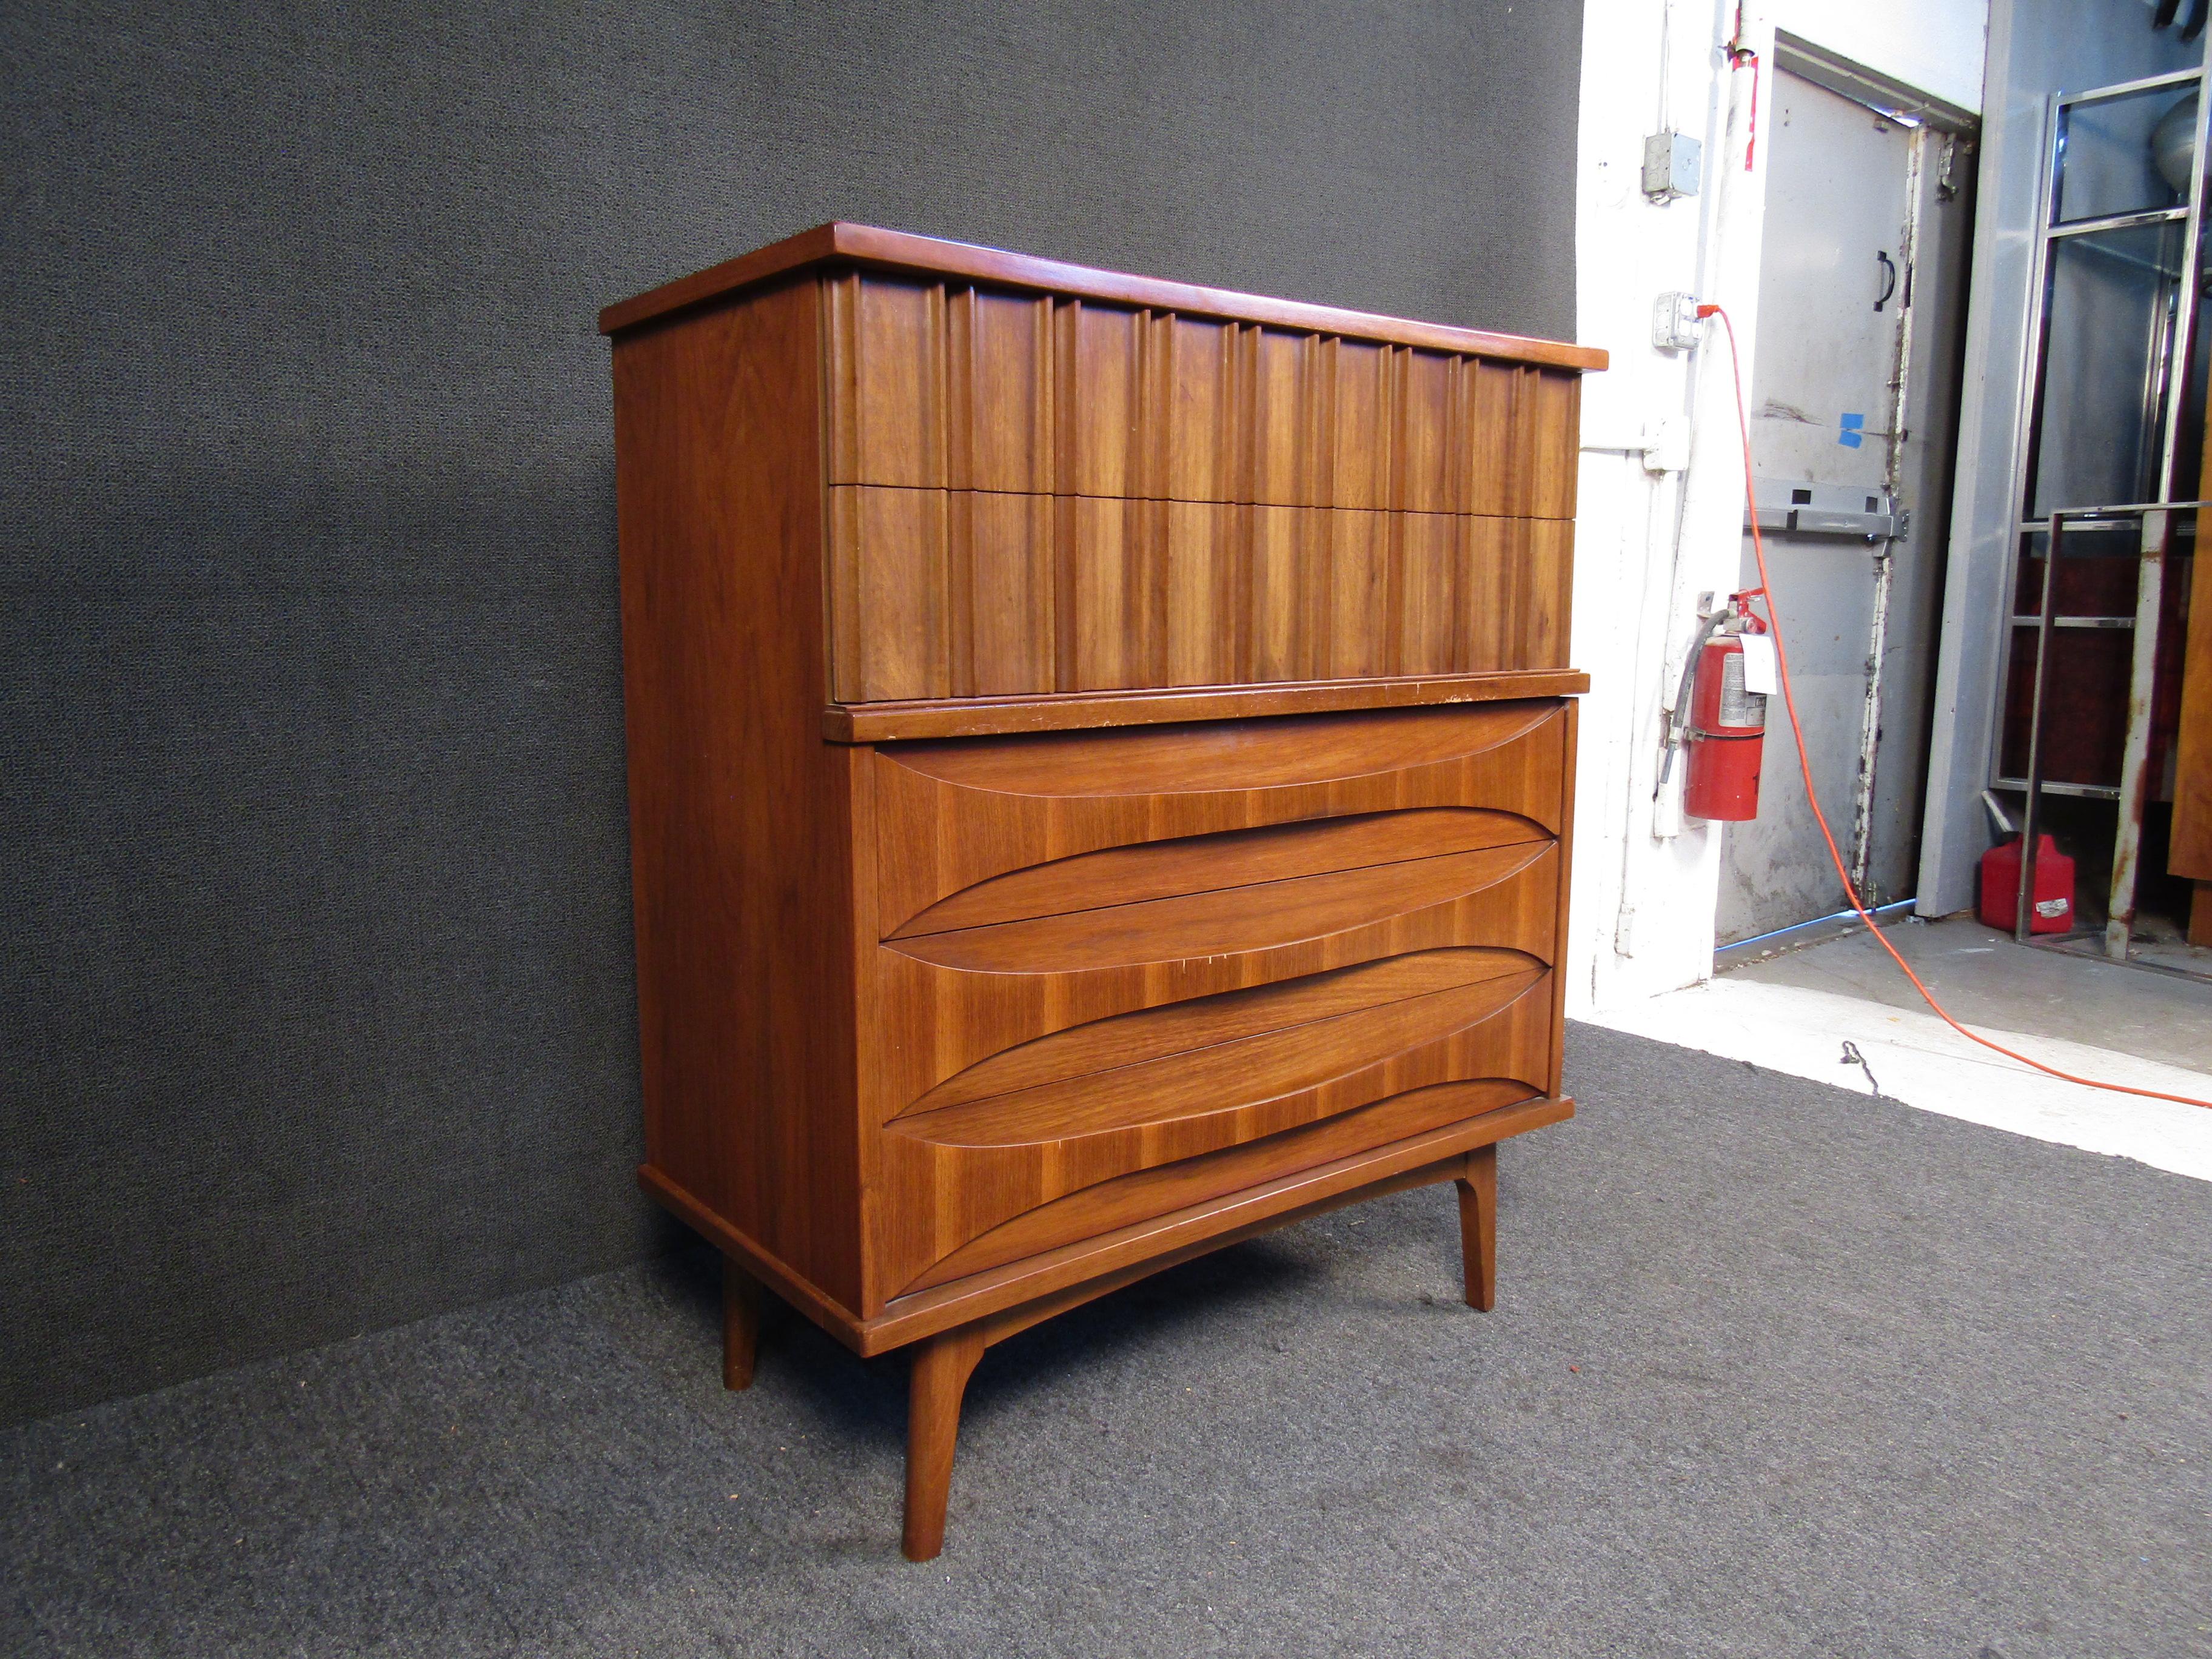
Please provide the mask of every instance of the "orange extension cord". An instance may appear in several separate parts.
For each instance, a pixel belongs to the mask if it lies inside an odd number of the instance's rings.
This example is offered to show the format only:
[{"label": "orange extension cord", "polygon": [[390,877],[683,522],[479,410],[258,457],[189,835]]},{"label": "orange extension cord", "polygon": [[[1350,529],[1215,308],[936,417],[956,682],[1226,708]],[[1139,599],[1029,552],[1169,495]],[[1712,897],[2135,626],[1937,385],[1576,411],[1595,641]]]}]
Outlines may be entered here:
[{"label": "orange extension cord", "polygon": [[1731,319],[1717,304],[1702,304],[1696,308],[1698,318],[1718,317],[1728,334],[1743,456],[1749,520],[1760,586],[1750,596],[1765,600],[1768,626],[1775,643],[1781,688],[1797,752],[1807,798],[1852,909],[1936,1014],[1956,1032],[1978,1044],[2045,1074],[2080,1085],[2212,1109],[2212,1101],[2080,1077],[2032,1059],[1971,1030],[1951,1016],[1885,936],[1865,906],[1850,875],[1815,793],[1806,742],[1794,701],[1782,629],[1765,564],[1756,508],[1754,477],[1739,354]]}]

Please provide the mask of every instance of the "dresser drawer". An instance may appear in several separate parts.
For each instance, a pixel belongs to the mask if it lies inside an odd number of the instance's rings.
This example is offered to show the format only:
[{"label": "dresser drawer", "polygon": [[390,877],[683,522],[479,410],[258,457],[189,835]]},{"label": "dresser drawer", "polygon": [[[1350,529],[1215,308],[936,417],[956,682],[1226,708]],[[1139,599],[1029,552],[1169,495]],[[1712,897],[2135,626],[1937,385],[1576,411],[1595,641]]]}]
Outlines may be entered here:
[{"label": "dresser drawer", "polygon": [[878,1046],[865,1084],[887,1192],[875,1247],[886,1293],[922,1287],[1095,1233],[1108,1217],[1151,1214],[1547,1092],[1550,1086],[1566,716],[1555,702],[1350,714],[1102,732],[885,746],[872,756],[877,911],[872,982]]},{"label": "dresser drawer", "polygon": [[[1204,722],[1116,730],[893,744],[877,748],[871,760],[878,937],[1011,919],[1003,895],[1072,882],[1117,881],[1162,855],[1066,864],[1080,854],[1314,820],[1430,811],[1424,827],[1446,823],[1454,811],[1479,811],[1521,820],[1519,829],[1500,823],[1482,845],[1559,835],[1566,779],[1568,709],[1554,699]],[[1218,842],[1214,861],[1236,866],[1267,848],[1264,839]],[[1424,830],[1407,841],[1410,855],[1448,851]],[[1374,850],[1407,830],[1382,823],[1359,846]],[[1311,868],[1390,862],[1395,855],[1377,851]],[[1021,915],[1095,907],[1040,899]],[[1158,896],[1142,886],[1107,889],[1108,898]],[[1285,851],[1267,866],[1273,875],[1297,873]],[[1320,836],[1308,843],[1317,857],[1332,842]],[[1019,881],[984,890],[986,884],[1019,873]]]},{"label": "dresser drawer", "polygon": [[1568,639],[1571,525],[1563,520],[1335,507],[1249,505],[842,484],[829,490],[831,688],[836,700],[850,702],[1530,672],[1564,668]]},{"label": "dresser drawer", "polygon": [[1575,514],[1580,375],[1569,370],[1295,329],[878,273],[852,272],[824,281],[830,483],[1571,520]]}]

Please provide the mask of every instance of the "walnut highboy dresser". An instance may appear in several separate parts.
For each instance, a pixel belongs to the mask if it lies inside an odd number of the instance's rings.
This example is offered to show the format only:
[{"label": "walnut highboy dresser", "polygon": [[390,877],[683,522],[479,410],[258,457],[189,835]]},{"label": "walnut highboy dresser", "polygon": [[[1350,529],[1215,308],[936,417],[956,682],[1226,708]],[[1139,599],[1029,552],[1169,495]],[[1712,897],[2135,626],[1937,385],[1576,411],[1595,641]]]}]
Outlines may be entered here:
[{"label": "walnut highboy dresser", "polygon": [[1580,372],[1603,366],[1598,351],[1153,281],[836,223],[611,307],[633,859],[648,1191],[725,1254],[727,1382],[749,1382],[763,1283],[862,1355],[914,1344],[904,1544],[916,1559],[940,1548],[962,1391],[987,1345],[1170,1264],[1340,1205],[1425,1182],[1456,1182],[1468,1303],[1492,1300],[1496,1143],[1571,1115],[1560,1092],[1560,992],[1577,675],[1565,664]]}]

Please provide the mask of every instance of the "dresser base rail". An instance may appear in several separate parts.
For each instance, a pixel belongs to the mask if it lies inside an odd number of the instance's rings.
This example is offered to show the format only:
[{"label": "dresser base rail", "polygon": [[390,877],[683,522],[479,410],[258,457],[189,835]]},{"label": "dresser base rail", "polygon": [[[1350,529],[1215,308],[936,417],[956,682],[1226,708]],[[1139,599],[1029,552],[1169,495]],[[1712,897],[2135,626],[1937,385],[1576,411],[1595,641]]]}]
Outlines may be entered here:
[{"label": "dresser base rail", "polygon": [[1571,1098],[1540,1096],[1123,1227],[1026,1259],[890,1299],[872,1316],[865,1317],[715,1212],[653,1164],[641,1164],[637,1174],[642,1190],[759,1281],[862,1358],[884,1353],[945,1330],[1098,1281],[1131,1282],[1115,1274],[1203,1254],[1209,1239],[1243,1237],[1318,1211],[1313,1204],[1351,1201],[1392,1190],[1391,1179],[1573,1115]]},{"label": "dresser base rail", "polygon": [[[1494,1304],[1496,1275],[1496,1151],[1502,1135],[1572,1115],[1571,1101],[1547,1098],[1485,1115],[1484,1127],[1500,1133],[1470,1148],[1310,1198],[961,1322],[941,1325],[915,1339],[910,1380],[907,1473],[902,1547],[908,1559],[933,1559],[942,1549],[961,1407],[969,1377],[988,1348],[1042,1322],[1176,1265],[1329,1212],[1403,1190],[1453,1181],[1457,1189],[1466,1303],[1486,1312]],[[763,1278],[780,1291],[805,1286],[788,1269],[763,1256],[729,1228],[672,1202],[671,1206],[724,1247],[725,1385],[735,1390],[749,1386],[754,1374]],[[860,1352],[871,1354],[900,1344],[855,1342],[815,1310],[836,1305],[805,1286],[792,1301]],[[647,1166],[645,1185],[662,1202],[681,1191]]]}]

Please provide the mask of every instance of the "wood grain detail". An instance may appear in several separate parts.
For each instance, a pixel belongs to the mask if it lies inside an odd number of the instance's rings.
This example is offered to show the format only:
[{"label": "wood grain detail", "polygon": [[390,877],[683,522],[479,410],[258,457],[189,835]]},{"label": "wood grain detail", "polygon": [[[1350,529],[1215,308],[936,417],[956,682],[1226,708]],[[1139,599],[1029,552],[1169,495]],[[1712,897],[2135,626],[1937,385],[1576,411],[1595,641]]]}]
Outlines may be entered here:
[{"label": "wood grain detail", "polygon": [[[2190,561],[2189,605],[2182,643],[2182,673],[2176,732],[2173,809],[2166,867],[2169,873],[2199,884],[2191,914],[2191,939],[2198,943],[2208,927],[2197,915],[2209,908],[2202,884],[2212,881],[2212,513],[2198,514],[2198,538]],[[2204,453],[2212,459],[2212,423],[2208,423]]]},{"label": "wood grain detail", "polygon": [[830,490],[834,696],[845,703],[1564,670],[1568,642],[1571,525],[1561,520],[1367,510],[1236,506],[1127,498],[1054,497],[844,484]]},{"label": "wood grain detail", "polygon": [[1230,795],[1275,788],[1337,785],[1466,760],[1510,747],[1562,720],[1557,705],[1521,703],[1390,711],[1340,717],[1297,717],[1120,732],[905,745],[880,751],[883,759],[906,771],[954,787],[1014,797],[1066,800],[1170,794]]},{"label": "wood grain detail", "polygon": [[850,222],[837,222],[823,225],[605,308],[599,316],[601,332],[615,334],[737,295],[802,270],[860,268],[984,283],[998,288],[1047,292],[1143,308],[1224,319],[1479,356],[1493,360],[1545,364],[1581,370],[1603,369],[1608,356],[1601,349],[1363,313],[1120,272]]},{"label": "wood grain detail", "polygon": [[640,1053],[648,1162],[841,1304],[862,1301],[854,954],[844,928],[854,902],[852,846],[872,829],[854,820],[848,788],[853,752],[822,744],[813,729],[823,695],[817,298],[808,284],[776,289],[678,327],[627,335],[614,348],[613,381]]},{"label": "wood grain detail", "polygon": [[1516,814],[1465,807],[1430,807],[1349,816],[1148,842],[1075,855],[981,882],[925,908],[886,936],[897,939],[1178,896],[1550,838],[1545,826]]},{"label": "wood grain detail", "polygon": [[857,744],[1121,727],[1172,723],[1576,696],[1589,690],[1589,676],[1576,670],[1549,670],[1523,672],[1369,678],[1357,681],[1285,683],[1240,687],[1137,688],[1121,691],[895,702],[831,705],[823,711],[821,733],[832,743]]},{"label": "wood grain detail", "polygon": [[1496,1280],[1497,1159],[1494,1144],[1472,1151],[1467,1157],[1465,1174],[1455,1182],[1462,1225],[1464,1301],[1478,1311],[1489,1311],[1494,1307]]},{"label": "wood grain detail", "polygon": [[[1448,1124],[1506,1103],[1541,1095],[1550,1059],[1548,975],[1539,969],[1395,1002],[1184,1057],[1182,1079],[1205,1078],[1211,1093],[1170,1081],[1165,1069],[1058,1090],[1052,1102],[1006,1100],[900,1121],[883,1143],[885,1181],[916,1198],[884,1238],[885,1279],[913,1287],[936,1283],[1336,1156]],[[976,1133],[1013,1133],[1023,1107],[1043,1108],[1031,1139],[975,1141]],[[1097,1191],[1121,1176],[1172,1169],[1178,1174]],[[1091,1200],[1039,1213],[1088,1188]],[[963,1249],[995,1233],[994,1243],[979,1251]],[[971,1139],[939,1139],[937,1129]],[[1240,1083],[1236,1061],[1251,1068]]]},{"label": "wood grain detail", "polygon": [[896,938],[885,948],[911,960],[967,973],[994,975],[1076,975],[1274,951],[1327,939],[1358,927],[1387,926],[1424,911],[1450,905],[1504,883],[1553,851],[1547,838],[1383,865],[1334,871],[1248,885],[1223,884],[1191,892],[969,928]]},{"label": "wood grain detail", "polygon": [[1009,1332],[1196,1255],[1367,1198],[1460,1176],[1468,1150],[1572,1118],[1572,1100],[1543,1096],[1324,1162],[1135,1222],[953,1281],[894,1297],[865,1317],[830,1299],[650,1164],[638,1170],[645,1193],[730,1257],[741,1262],[827,1333],[860,1355],[874,1356],[968,1321],[1003,1316]]},{"label": "wood grain detail", "polygon": [[[980,1236],[1083,1188],[1279,1136],[1438,1085],[1510,1080],[1520,1099],[1549,1086],[1565,723],[1559,706],[1505,704],[902,746],[875,754],[871,797],[878,823],[877,924],[888,931],[868,977],[880,1042],[866,1082],[887,1204],[874,1226],[872,1283],[907,1285]],[[1340,1156],[1351,1143],[1322,1137],[1313,1156]],[[1402,1136],[1411,1120],[1380,1114],[1373,1124]]]},{"label": "wood grain detail", "polygon": [[1133,1171],[1048,1202],[990,1229],[918,1275],[908,1295],[923,1292],[1028,1258],[1045,1256],[1072,1242],[1105,1234],[1185,1207],[1200,1206],[1306,1169],[1389,1146],[1404,1138],[1465,1125],[1535,1098],[1518,1079],[1488,1079],[1431,1085],[1249,1144],[1232,1146],[1163,1167]]},{"label": "wood grain detail", "polygon": [[[1557,849],[1547,842],[1384,867],[1383,875],[1421,874],[1412,890],[1365,870],[1084,914],[1098,921],[1107,942],[1088,946],[1065,931],[1032,938],[1046,920],[887,943],[877,951],[873,977],[884,1043],[868,1079],[872,1116],[886,1121],[967,1067],[1005,1048],[1115,1014],[1292,979],[1413,951],[1470,946],[1517,951],[1548,965],[1555,954]],[[927,948],[940,961],[912,954]]]},{"label": "wood grain detail", "polygon": [[[896,1133],[945,1147],[1017,1147],[1053,1144],[1066,1152],[1086,1141],[1142,1139],[1170,1142],[1179,1129],[1199,1120],[1248,1115],[1297,1096],[1326,1094],[1326,1086],[1485,1020],[1545,975],[1542,964],[1516,958],[1511,969],[1301,1019],[1253,1033],[1223,1037],[1200,1028],[1192,1046],[1084,1073],[940,1105],[927,1097],[894,1121]],[[1257,1138],[1241,1126],[1232,1140]],[[1279,1018],[1287,1011],[1287,1000],[1274,1009]]]},{"label": "wood grain detail", "polygon": [[832,483],[1123,499],[1571,520],[1578,448],[1579,374],[1566,370],[1048,295],[1019,295],[947,281],[852,270],[824,276]]},{"label": "wood grain detail", "polygon": [[[871,758],[877,808],[879,925],[891,935],[908,931],[921,911],[993,878],[1095,851],[1300,822],[1385,812],[1471,809],[1515,816],[1554,836],[1563,830],[1566,716],[1558,702],[1504,702],[903,744],[878,749]],[[1253,849],[1246,843],[1224,843],[1228,862]]]},{"label": "wood grain detail", "polygon": [[1533,961],[1519,952],[1475,946],[1418,951],[1282,982],[1220,993],[1110,1017],[1059,1031],[988,1056],[930,1090],[908,1109],[921,1113],[1088,1077],[1431,993],[1522,975]]},{"label": "wood grain detail", "polygon": [[[1279,1083],[1298,1078],[1296,1056],[1329,1076],[1255,1097],[1237,1090],[1206,1109],[1129,1124],[1103,1124],[1026,1144],[945,1144],[926,1136],[929,1118],[899,1121],[884,1136],[883,1168],[890,1188],[932,1200],[902,1208],[905,1224],[886,1231],[883,1263],[886,1281],[921,1288],[1261,1180],[1545,1093],[1538,1079],[1551,1067],[1547,975],[1535,973],[1341,1018],[1365,1029],[1292,1029],[1271,1041],[1282,1054],[1265,1076]],[[1039,1214],[1086,1189],[1091,1199]],[[966,1252],[988,1234],[999,1234],[993,1249]],[[1149,1171],[1157,1180],[1125,1182]]]}]

